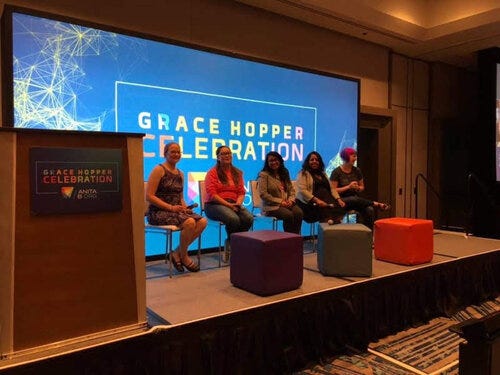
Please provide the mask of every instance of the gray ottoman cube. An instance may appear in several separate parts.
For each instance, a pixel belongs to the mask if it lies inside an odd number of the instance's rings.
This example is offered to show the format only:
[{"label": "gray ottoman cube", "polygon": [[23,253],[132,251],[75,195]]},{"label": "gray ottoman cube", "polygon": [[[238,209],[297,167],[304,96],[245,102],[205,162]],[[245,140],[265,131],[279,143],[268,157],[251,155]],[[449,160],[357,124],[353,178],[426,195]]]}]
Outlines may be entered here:
[{"label": "gray ottoman cube", "polygon": [[372,231],[367,227],[361,224],[345,224],[331,225],[324,223],[319,224],[317,260],[319,270],[323,275],[334,276],[372,276]]}]

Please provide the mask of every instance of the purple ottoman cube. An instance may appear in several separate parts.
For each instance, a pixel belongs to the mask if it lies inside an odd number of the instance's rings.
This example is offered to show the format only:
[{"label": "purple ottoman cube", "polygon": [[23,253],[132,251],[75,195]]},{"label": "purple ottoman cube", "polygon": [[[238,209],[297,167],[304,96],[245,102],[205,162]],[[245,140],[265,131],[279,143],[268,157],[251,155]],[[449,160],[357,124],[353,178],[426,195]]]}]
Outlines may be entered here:
[{"label": "purple ottoman cube", "polygon": [[266,230],[261,231],[245,232],[231,234],[231,250],[230,281],[234,286],[258,295],[266,296],[296,289],[303,283],[303,238],[296,234]]}]

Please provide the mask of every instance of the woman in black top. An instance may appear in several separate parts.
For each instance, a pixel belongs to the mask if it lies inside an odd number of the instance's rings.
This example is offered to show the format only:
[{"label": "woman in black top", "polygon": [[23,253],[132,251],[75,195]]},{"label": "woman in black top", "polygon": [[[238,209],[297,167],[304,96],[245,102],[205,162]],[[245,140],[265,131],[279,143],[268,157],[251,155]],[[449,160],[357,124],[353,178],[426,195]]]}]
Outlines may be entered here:
[{"label": "woman in black top", "polygon": [[363,223],[370,228],[373,228],[374,216],[374,207],[385,211],[390,209],[389,205],[375,201],[369,200],[358,196],[365,189],[362,173],[360,169],[354,165],[357,159],[357,152],[352,148],[346,148],[341,151],[340,155],[344,163],[340,166],[333,170],[330,176],[330,180],[332,184],[332,188],[336,190],[346,204],[346,210],[355,210],[360,214]]},{"label": "woman in black top", "polygon": [[325,167],[321,155],[314,150],[306,156],[302,168],[297,177],[297,203],[304,213],[304,220],[309,223],[318,221],[327,223],[330,219],[334,223],[339,223],[345,213],[343,208],[345,204],[334,189],[332,190],[327,176],[324,171]]}]

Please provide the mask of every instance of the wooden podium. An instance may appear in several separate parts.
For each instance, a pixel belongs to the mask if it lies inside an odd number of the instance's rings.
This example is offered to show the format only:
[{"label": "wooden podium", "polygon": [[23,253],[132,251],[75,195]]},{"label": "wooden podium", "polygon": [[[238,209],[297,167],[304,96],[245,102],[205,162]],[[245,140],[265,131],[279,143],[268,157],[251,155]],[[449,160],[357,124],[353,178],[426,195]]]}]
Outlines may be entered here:
[{"label": "wooden podium", "polygon": [[[146,329],[144,231],[143,164],[142,134],[58,131],[0,128],[0,358],[11,358],[21,353],[76,341],[111,333]],[[30,154],[34,148],[50,149],[109,150],[121,156],[120,176],[121,204],[118,210],[102,212],[51,214],[36,215],[32,210],[32,160],[30,166]]]},{"label": "wooden podium", "polygon": [[500,310],[479,319],[470,319],[451,327],[450,330],[456,333],[466,341],[459,344],[459,375],[495,375],[500,374]]}]

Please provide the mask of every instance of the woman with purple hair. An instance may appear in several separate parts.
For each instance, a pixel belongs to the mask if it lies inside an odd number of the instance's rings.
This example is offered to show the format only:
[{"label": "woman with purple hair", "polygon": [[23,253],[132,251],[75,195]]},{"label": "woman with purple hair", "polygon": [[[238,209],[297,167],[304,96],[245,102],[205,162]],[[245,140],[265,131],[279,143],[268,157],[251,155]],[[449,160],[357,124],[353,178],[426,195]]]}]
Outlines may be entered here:
[{"label": "woman with purple hair", "polygon": [[357,161],[357,153],[355,149],[351,148],[344,148],[339,154],[344,163],[332,171],[330,178],[332,188],[336,190],[346,205],[346,210],[355,210],[360,214],[363,223],[370,228],[373,228],[374,218],[374,209],[377,208],[385,211],[390,209],[390,205],[380,202],[374,201],[360,197],[359,194],[365,189],[363,177],[361,170],[353,164]]}]

